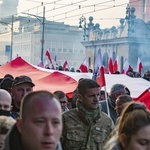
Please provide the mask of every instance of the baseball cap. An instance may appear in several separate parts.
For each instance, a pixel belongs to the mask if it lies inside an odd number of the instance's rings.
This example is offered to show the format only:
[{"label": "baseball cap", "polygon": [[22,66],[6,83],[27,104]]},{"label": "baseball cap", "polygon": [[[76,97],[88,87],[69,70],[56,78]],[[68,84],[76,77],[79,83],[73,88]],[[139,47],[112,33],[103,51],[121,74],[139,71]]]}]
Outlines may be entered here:
[{"label": "baseball cap", "polygon": [[13,83],[12,86],[12,87],[17,85],[25,83],[29,83],[33,88],[35,85],[32,81],[30,77],[23,75],[21,76],[19,76],[15,78]]}]

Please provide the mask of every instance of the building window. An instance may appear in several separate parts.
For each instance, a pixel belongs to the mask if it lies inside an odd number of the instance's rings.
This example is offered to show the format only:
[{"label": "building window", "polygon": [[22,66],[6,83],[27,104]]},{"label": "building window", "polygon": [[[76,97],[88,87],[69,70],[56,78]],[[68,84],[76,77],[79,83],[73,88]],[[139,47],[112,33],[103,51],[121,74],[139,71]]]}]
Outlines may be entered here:
[{"label": "building window", "polygon": [[124,57],[122,55],[121,57],[121,64],[120,62],[121,66],[120,65],[121,72],[123,69],[124,61]]},{"label": "building window", "polygon": [[89,56],[88,61],[88,67],[91,68],[91,58]]},{"label": "building window", "polygon": [[62,52],[62,49],[60,48],[59,47],[58,52]]},{"label": "building window", "polygon": [[67,49],[63,48],[63,52],[67,52]]},{"label": "building window", "polygon": [[55,52],[55,48],[52,48],[52,52]]},{"label": "building window", "polygon": [[70,51],[68,52],[73,53],[73,50],[71,49],[68,50]]},{"label": "building window", "polygon": [[82,50],[80,50],[80,53],[83,54],[85,52]]}]

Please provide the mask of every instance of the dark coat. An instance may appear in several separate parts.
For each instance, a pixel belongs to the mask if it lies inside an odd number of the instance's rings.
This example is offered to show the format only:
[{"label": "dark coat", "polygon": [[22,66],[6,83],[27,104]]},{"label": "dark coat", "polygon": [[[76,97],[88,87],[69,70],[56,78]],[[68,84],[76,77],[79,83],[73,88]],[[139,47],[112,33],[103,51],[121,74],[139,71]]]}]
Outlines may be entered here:
[{"label": "dark coat", "polygon": [[[114,104],[112,102],[109,97],[108,99],[108,103],[110,114],[111,119],[113,120],[114,124],[116,124],[117,116],[117,115]],[[104,101],[100,101],[100,103],[102,108],[102,112],[106,112],[104,113],[108,114],[106,101],[105,99]]]}]

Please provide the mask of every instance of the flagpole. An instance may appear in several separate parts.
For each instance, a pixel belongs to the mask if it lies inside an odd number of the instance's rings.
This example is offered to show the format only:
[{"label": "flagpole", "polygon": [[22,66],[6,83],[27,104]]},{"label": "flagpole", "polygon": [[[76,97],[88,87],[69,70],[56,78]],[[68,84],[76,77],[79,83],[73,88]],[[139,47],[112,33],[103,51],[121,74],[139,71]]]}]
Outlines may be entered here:
[{"label": "flagpole", "polygon": [[108,98],[106,88],[106,86],[104,86],[105,95],[106,101],[106,105],[109,118],[110,116],[110,112],[108,102]]},{"label": "flagpole", "polygon": [[67,61],[67,63],[69,71],[70,71],[70,67],[68,62],[66,58],[64,56],[65,61]]}]

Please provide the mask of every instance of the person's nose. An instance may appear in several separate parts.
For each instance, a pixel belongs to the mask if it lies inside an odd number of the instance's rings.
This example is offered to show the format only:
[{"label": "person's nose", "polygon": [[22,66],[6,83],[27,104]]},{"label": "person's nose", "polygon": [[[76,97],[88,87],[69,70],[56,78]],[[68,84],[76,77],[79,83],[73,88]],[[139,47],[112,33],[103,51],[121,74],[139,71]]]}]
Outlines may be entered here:
[{"label": "person's nose", "polygon": [[94,101],[96,102],[99,101],[100,97],[99,95],[95,95]]},{"label": "person's nose", "polygon": [[51,122],[47,122],[45,126],[45,134],[48,135],[52,135],[53,133],[53,126]]}]

